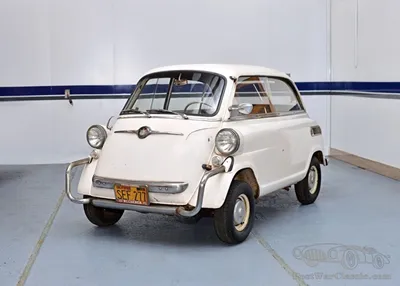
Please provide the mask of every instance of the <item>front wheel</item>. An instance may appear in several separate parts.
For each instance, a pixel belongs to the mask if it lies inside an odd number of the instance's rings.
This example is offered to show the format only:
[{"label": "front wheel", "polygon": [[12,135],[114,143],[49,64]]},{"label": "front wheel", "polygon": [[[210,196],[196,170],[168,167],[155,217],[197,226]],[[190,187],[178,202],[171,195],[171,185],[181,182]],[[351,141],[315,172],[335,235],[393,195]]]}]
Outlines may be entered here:
[{"label": "front wheel", "polygon": [[231,185],[224,203],[221,208],[216,210],[214,216],[214,228],[219,239],[228,244],[237,244],[242,242],[247,239],[253,227],[255,216],[255,204],[254,195],[252,189],[248,183],[241,181],[234,180]]},{"label": "front wheel", "polygon": [[122,216],[125,210],[109,209],[97,207],[89,203],[90,204],[84,204],[83,206],[85,215],[91,223],[100,227],[104,227],[113,225],[119,221]]},{"label": "front wheel", "polygon": [[306,205],[314,203],[318,196],[320,191],[321,183],[321,177],[322,179],[321,172],[320,163],[316,157],[313,157],[310,164],[306,177],[295,185],[295,190],[296,196],[298,200],[301,204]]}]

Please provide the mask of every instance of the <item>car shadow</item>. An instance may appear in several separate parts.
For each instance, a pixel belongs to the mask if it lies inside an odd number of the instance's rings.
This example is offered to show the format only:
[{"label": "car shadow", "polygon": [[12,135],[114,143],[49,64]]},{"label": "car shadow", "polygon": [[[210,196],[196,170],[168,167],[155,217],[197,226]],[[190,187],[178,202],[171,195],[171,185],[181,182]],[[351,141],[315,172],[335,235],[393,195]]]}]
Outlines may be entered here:
[{"label": "car shadow", "polygon": [[293,189],[288,191],[284,190],[279,190],[271,193],[259,199],[256,204],[256,213],[255,226],[259,226],[266,227],[266,222],[272,221],[277,222],[286,219],[287,217],[291,217],[296,216],[300,213],[305,212],[310,212],[311,209],[315,210],[319,207],[315,204],[305,206],[300,204],[297,199],[295,193]]},{"label": "car shadow", "polygon": [[189,224],[183,223],[172,217],[148,214],[147,215],[130,212],[126,212],[120,222],[113,226],[105,228],[93,227],[88,233],[91,240],[96,240],[111,239],[118,242],[125,243],[140,243],[156,245],[165,245],[181,247],[215,247],[228,246],[219,240],[214,231],[212,218],[203,218],[195,224]]},{"label": "car shadow", "polygon": [[[12,183],[24,177],[25,173],[26,173],[24,169],[20,169],[16,167],[0,166],[0,186],[4,186],[8,183]],[[5,169],[6,171],[2,170]]]},{"label": "car shadow", "polygon": [[[88,233],[90,239],[95,240],[111,239],[122,242],[134,243],[138,242],[148,244],[177,246],[182,247],[202,247],[206,246],[211,247],[216,247],[231,246],[220,241],[215,233],[212,218],[205,217],[196,223],[191,224],[187,223],[183,223],[174,217],[154,214],[142,214],[134,212],[126,211],[121,219],[116,225],[105,228],[93,227]],[[313,208],[315,205],[301,206],[295,197],[294,192],[281,190],[265,196],[258,201],[256,205],[256,217],[254,227],[267,227],[267,223],[270,221],[283,219],[294,212],[302,211],[303,208]],[[248,240],[252,239],[250,235]]]}]

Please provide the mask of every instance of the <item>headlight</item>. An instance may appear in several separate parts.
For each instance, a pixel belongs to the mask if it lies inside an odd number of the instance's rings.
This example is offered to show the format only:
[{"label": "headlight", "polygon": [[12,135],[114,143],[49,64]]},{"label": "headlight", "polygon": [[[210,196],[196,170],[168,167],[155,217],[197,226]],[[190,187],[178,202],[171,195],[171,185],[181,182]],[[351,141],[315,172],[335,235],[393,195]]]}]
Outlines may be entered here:
[{"label": "headlight", "polygon": [[103,146],[107,137],[107,133],[106,131],[102,126],[98,125],[94,125],[90,127],[87,132],[87,141],[89,145],[93,148],[97,149],[101,149]]},{"label": "headlight", "polygon": [[223,155],[230,155],[234,153],[239,149],[240,143],[240,138],[238,134],[238,133],[231,129],[223,129],[218,132],[218,133],[215,140],[215,144],[218,151]]}]

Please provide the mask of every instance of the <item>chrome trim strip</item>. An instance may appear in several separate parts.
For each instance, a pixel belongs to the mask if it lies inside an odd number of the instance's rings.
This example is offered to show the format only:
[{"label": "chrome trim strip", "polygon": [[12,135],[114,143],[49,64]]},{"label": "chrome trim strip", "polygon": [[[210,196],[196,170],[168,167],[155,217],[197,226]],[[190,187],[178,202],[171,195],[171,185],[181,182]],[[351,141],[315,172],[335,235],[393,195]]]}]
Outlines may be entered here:
[{"label": "chrome trim strip", "polygon": [[108,178],[96,176],[94,175],[92,178],[93,187],[108,189],[113,189],[115,184],[134,185],[142,186],[144,185],[148,186],[149,192],[154,193],[162,193],[175,194],[180,193],[186,190],[188,186],[188,183],[182,182],[168,182],[146,181],[139,181],[125,180]]},{"label": "chrome trim strip", "polygon": [[114,131],[114,133],[126,133],[137,134],[138,132],[138,130],[117,130],[119,131]]},{"label": "chrome trim strip", "polygon": [[[157,131],[149,129],[149,132],[147,136],[146,137],[153,134],[156,135],[173,135],[182,136],[185,134],[181,133],[169,132]],[[139,133],[139,129],[137,130],[119,130],[113,132],[115,133],[122,133],[137,134]]]}]

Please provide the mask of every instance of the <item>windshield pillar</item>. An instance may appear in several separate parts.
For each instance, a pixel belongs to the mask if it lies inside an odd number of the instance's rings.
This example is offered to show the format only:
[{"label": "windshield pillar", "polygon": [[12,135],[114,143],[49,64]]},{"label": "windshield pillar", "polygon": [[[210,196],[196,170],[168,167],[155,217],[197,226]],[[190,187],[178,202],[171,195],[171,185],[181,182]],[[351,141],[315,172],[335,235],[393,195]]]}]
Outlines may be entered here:
[{"label": "windshield pillar", "polygon": [[172,76],[169,83],[168,91],[167,92],[166,99],[164,103],[164,107],[162,108],[167,109],[168,109],[169,103],[170,105],[171,94],[173,87],[174,78]]}]

